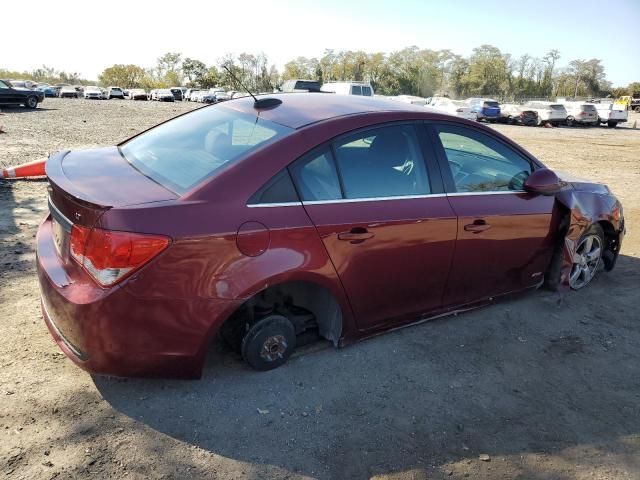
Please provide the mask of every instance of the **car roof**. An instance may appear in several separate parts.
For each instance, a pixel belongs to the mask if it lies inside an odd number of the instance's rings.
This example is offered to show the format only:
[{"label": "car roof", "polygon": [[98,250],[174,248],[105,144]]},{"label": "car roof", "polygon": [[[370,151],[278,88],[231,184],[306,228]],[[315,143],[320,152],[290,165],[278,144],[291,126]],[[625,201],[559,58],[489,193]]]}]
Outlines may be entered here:
[{"label": "car roof", "polygon": [[338,95],[330,93],[284,93],[282,94],[271,94],[259,97],[279,98],[283,102],[276,107],[257,110],[254,107],[254,101],[250,96],[242,97],[225,102],[219,106],[232,109],[254,115],[258,113],[260,117],[291,128],[298,129],[310,124],[344,116],[374,112],[405,111],[428,113],[424,107],[401,102],[362,96],[350,95]]}]

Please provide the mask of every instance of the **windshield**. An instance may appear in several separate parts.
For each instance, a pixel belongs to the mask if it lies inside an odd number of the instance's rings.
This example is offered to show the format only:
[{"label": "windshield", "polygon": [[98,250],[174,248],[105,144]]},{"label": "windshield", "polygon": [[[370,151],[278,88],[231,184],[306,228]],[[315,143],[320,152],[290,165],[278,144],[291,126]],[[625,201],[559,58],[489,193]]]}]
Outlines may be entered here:
[{"label": "windshield", "polygon": [[121,152],[130,163],[144,174],[178,194],[182,194],[211,176],[222,167],[233,162],[264,145],[269,144],[287,135],[294,130],[251,115],[220,107],[207,107],[179,117],[156,127],[120,145]]}]

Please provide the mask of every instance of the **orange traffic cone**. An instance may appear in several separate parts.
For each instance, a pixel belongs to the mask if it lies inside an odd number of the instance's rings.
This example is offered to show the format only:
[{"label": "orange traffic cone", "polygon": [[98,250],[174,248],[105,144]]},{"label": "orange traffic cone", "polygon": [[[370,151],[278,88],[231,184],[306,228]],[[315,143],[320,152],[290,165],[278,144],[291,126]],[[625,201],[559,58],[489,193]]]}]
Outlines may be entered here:
[{"label": "orange traffic cone", "polygon": [[7,167],[2,170],[2,178],[16,178],[40,176],[45,176],[45,167],[46,159],[42,159],[17,166],[13,167]]}]

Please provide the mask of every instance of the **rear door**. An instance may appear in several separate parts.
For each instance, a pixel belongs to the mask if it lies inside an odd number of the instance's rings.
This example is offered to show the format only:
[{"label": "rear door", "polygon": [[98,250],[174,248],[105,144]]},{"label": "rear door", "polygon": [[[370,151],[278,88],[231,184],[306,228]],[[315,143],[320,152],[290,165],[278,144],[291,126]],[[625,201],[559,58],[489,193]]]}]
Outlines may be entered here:
[{"label": "rear door", "polygon": [[425,164],[424,155],[429,146],[418,141],[418,127],[412,124],[393,124],[352,133],[316,150],[295,162],[290,169],[305,208],[315,225],[348,295],[360,329],[367,330],[388,324],[390,320],[414,320],[416,316],[440,308],[454,248],[456,233],[456,218],[442,189],[442,181],[435,162]]},{"label": "rear door", "polygon": [[535,167],[525,155],[483,129],[443,123],[430,125],[432,136],[437,146],[444,181],[450,203],[458,218],[456,250],[444,300],[445,305],[458,305],[533,286],[541,281],[552,251],[554,197],[536,195],[523,191],[523,182]]}]

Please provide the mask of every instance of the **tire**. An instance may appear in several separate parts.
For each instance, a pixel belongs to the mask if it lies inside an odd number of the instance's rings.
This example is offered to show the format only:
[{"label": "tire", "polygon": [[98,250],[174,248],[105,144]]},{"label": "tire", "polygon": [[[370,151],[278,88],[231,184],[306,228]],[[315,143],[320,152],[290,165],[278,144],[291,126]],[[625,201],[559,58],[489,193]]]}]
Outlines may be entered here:
[{"label": "tire", "polygon": [[605,239],[603,230],[598,223],[590,226],[580,239],[574,255],[574,262],[572,266],[569,281],[570,289],[578,290],[587,286],[596,276],[602,265],[602,258],[605,246]]},{"label": "tire", "polygon": [[567,126],[571,126],[569,127],[575,126],[575,122],[573,117],[567,117],[566,122]]},{"label": "tire", "polygon": [[284,364],[295,349],[296,341],[295,327],[286,317],[279,315],[270,315],[253,324],[242,340],[241,351],[243,359],[254,369],[260,371],[266,371],[274,369]]},{"label": "tire", "polygon": [[30,109],[34,109],[37,108],[38,104],[38,98],[32,95],[27,98],[27,99],[24,104],[24,106]]},{"label": "tire", "polygon": [[612,121],[608,121],[607,124],[608,127],[611,128],[616,128],[618,122]]},{"label": "tire", "polygon": [[636,113],[640,113],[640,106],[638,106],[634,108],[634,110]]}]

